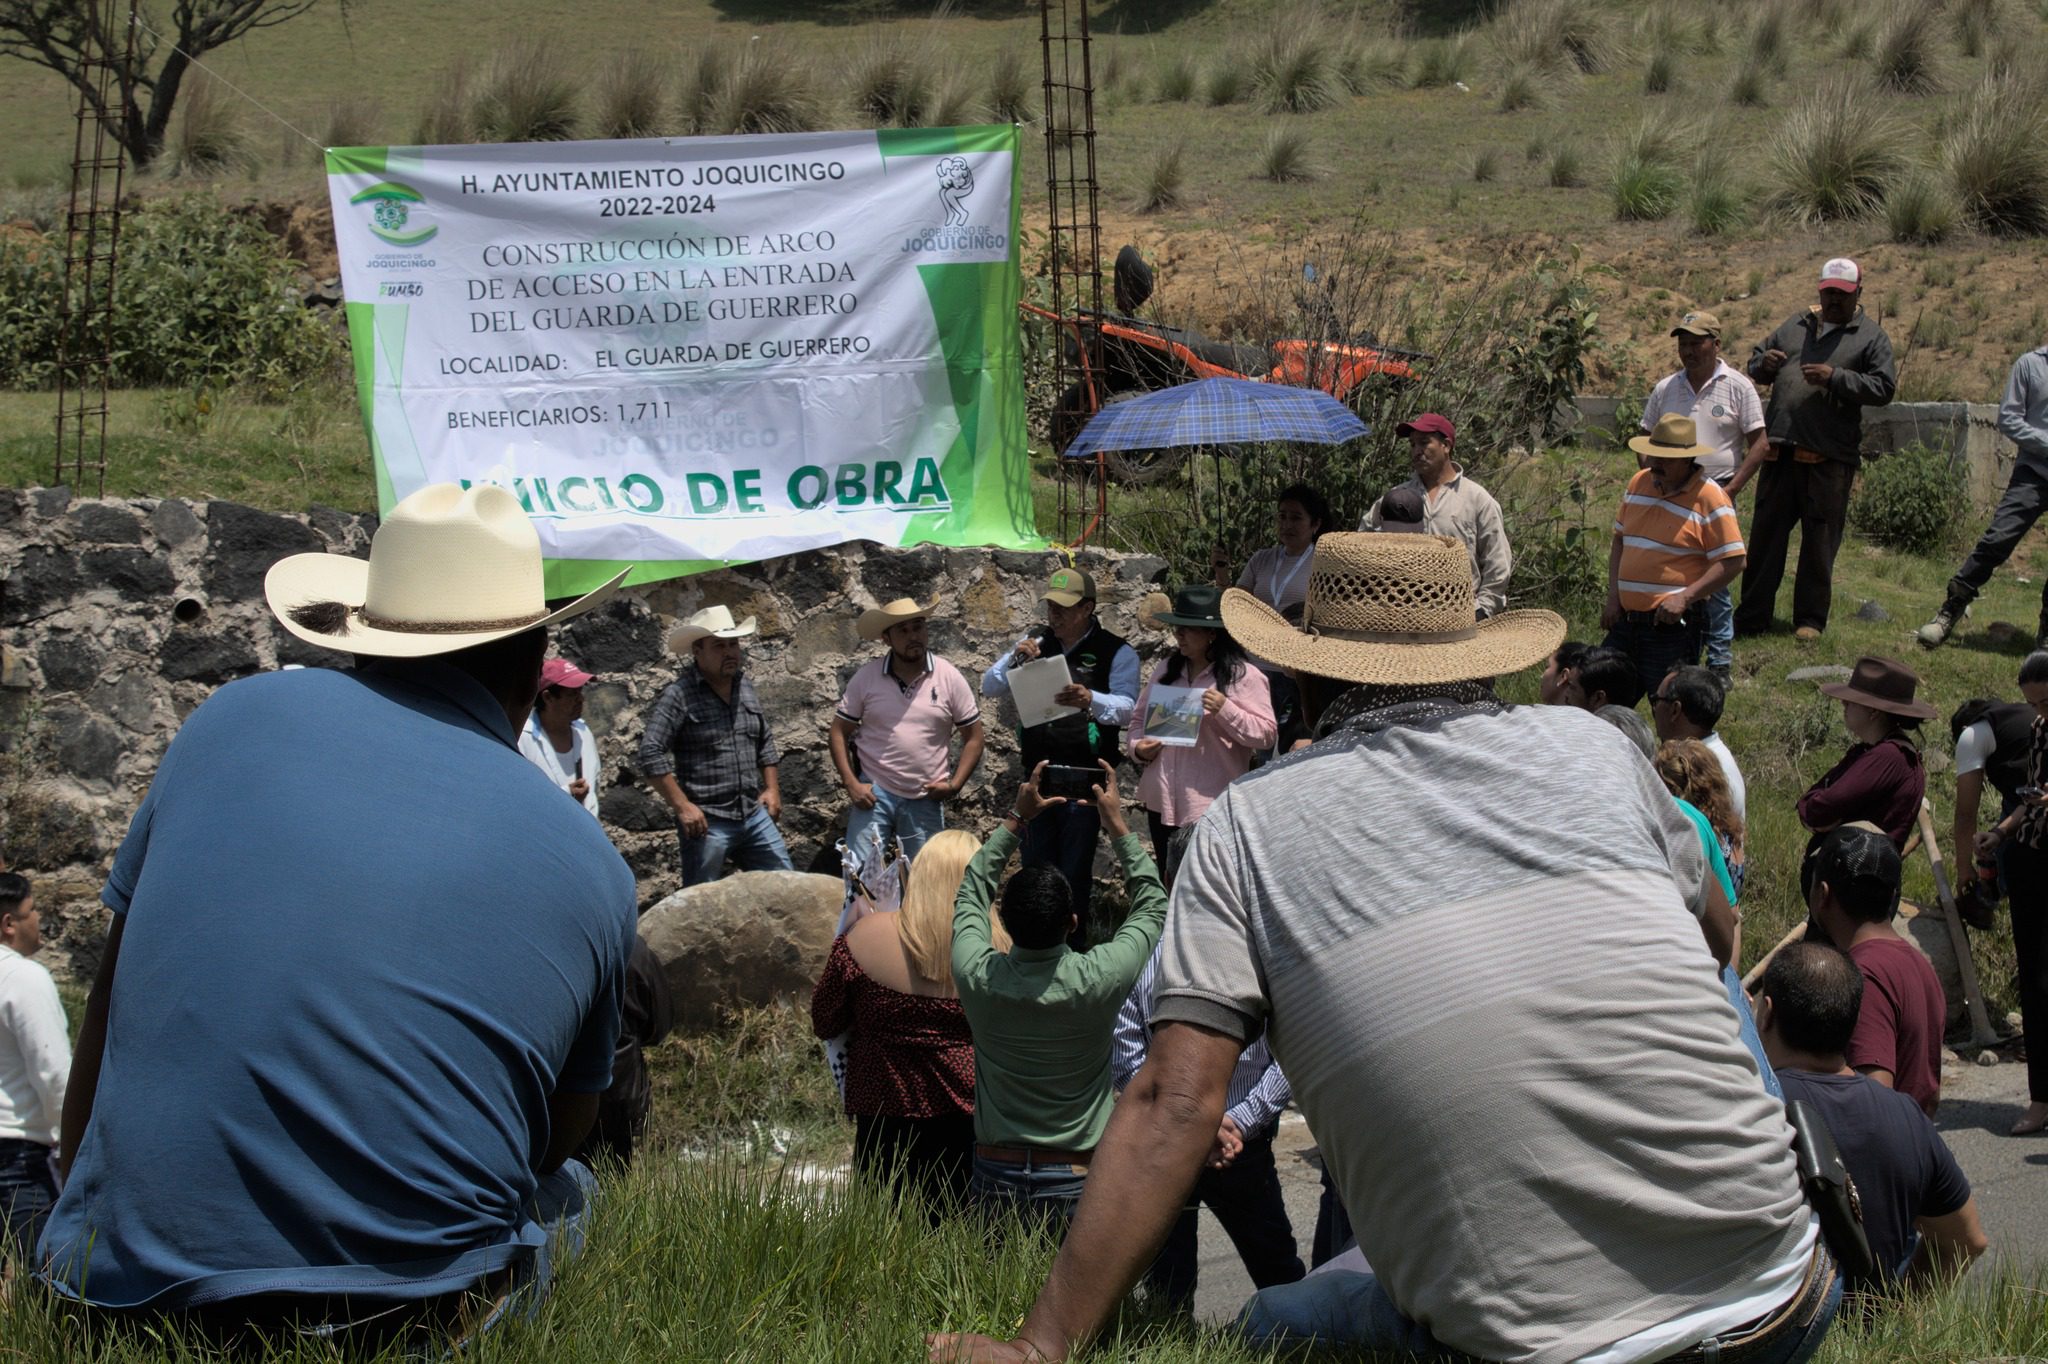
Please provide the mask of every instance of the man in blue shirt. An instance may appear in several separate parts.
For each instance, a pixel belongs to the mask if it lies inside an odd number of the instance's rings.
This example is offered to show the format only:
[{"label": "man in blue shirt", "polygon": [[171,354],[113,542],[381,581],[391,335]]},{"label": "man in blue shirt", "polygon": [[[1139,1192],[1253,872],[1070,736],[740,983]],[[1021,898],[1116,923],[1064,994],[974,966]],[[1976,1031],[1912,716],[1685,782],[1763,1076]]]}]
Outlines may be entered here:
[{"label": "man in blue shirt", "polygon": [[265,584],[272,609],[295,636],[360,656],[357,672],[311,669],[266,674],[227,685],[191,716],[172,743],[118,853],[102,899],[114,915],[87,1009],[64,1113],[61,1160],[69,1178],[38,1249],[44,1277],[58,1293],[114,1315],[171,1314],[202,1332],[271,1328],[334,1332],[373,1318],[372,1335],[469,1321],[471,1298],[544,1290],[558,1232],[578,1233],[590,1174],[569,1160],[608,1084],[635,917],[634,879],[599,827],[516,751],[517,733],[537,694],[549,625],[605,600],[619,580],[560,612],[545,608],[538,538],[509,492],[443,484],[405,498],[377,532],[369,561],[301,554],[273,566]]}]

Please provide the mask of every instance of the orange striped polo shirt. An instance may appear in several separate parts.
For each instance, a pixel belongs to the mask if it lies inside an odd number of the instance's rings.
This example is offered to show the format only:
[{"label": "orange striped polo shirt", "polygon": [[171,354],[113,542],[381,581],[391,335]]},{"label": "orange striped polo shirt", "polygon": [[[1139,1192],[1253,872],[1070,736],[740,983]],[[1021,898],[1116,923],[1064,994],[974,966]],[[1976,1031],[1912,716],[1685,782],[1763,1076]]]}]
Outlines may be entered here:
[{"label": "orange striped polo shirt", "polygon": [[1697,470],[1689,482],[1671,494],[1659,494],[1650,469],[1639,470],[1627,486],[1613,530],[1623,543],[1618,574],[1619,595],[1624,609],[1639,611],[1653,610],[1661,598],[1696,581],[1717,561],[1746,553],[1735,510],[1722,488]]}]

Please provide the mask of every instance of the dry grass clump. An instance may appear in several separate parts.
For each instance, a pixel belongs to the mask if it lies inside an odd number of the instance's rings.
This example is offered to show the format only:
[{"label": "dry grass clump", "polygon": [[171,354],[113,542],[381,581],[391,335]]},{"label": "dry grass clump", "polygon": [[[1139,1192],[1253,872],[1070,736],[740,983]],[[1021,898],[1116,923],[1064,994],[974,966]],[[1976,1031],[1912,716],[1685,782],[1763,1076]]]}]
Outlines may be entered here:
[{"label": "dry grass clump", "polygon": [[1805,225],[1862,217],[1881,206],[1888,188],[1904,169],[1905,130],[1887,108],[1886,97],[1852,80],[1840,76],[1822,83],[1781,122],[1764,158],[1771,187],[1768,203],[1773,211],[1798,224]]},{"label": "dry grass clump", "polygon": [[1176,142],[1157,150],[1147,170],[1136,206],[1140,212],[1151,213],[1180,206],[1183,202],[1185,148],[1183,143]]},{"label": "dry grass clump", "polygon": [[1497,106],[1501,112],[1508,113],[1551,107],[1556,101],[1559,79],[1553,68],[1519,60],[1507,68],[1501,77]]},{"label": "dry grass clump", "polygon": [[1035,110],[1034,96],[1042,94],[1042,72],[1027,71],[1023,50],[1010,46],[999,50],[992,62],[986,84],[986,107],[991,118],[999,122],[1021,123],[1032,121]]},{"label": "dry grass clump", "polygon": [[1748,223],[1750,195],[1746,188],[1735,180],[1729,161],[1718,149],[1710,147],[1696,160],[1688,189],[1687,212],[1695,232],[1704,236],[1720,236],[1740,229]]},{"label": "dry grass clump", "polygon": [[1478,57],[1477,42],[1468,31],[1451,36],[1426,40],[1416,45],[1409,80],[1411,88],[1420,89],[1439,88],[1465,82],[1475,69]]},{"label": "dry grass clump", "polygon": [[1743,55],[1746,60],[1779,77],[1786,75],[1789,64],[1786,7],[1772,0],[1754,8],[1743,42]]},{"label": "dry grass clump", "polygon": [[1577,0],[1514,0],[1499,13],[1492,26],[1492,37],[1497,50],[1506,61],[1527,63],[1552,69],[1594,74],[1609,70],[1620,61],[1624,50],[1608,14],[1600,7]]},{"label": "dry grass clump", "polygon": [[1175,52],[1158,71],[1155,83],[1156,98],[1162,102],[1189,102],[1195,97],[1199,83],[1199,73],[1192,55],[1185,48]]},{"label": "dry grass clump", "polygon": [[468,121],[477,140],[488,142],[540,142],[572,139],[581,127],[579,91],[584,82],[563,58],[561,46],[534,36],[513,40],[495,53],[473,100]]},{"label": "dry grass clump", "polygon": [[179,98],[176,130],[170,149],[173,175],[207,177],[257,169],[258,162],[252,137],[234,94],[207,75],[189,79]]},{"label": "dry grass clump", "polygon": [[1408,65],[1407,53],[1399,42],[1387,37],[1369,39],[1354,33],[1348,36],[1337,55],[1337,72],[1348,91],[1355,95],[1363,95],[1378,90],[1402,85],[1406,80]]},{"label": "dry grass clump", "polygon": [[1885,209],[1887,225],[1892,241],[1919,245],[1934,245],[1946,240],[1960,224],[1961,211],[1953,193],[1941,179],[1922,170],[1915,170],[1904,177],[1886,194]]},{"label": "dry grass clump", "polygon": [[1203,84],[1204,97],[1209,105],[1218,107],[1237,103],[1244,99],[1249,85],[1248,77],[1244,67],[1230,56],[1224,56],[1213,63],[1206,73]]},{"label": "dry grass clump", "polygon": [[653,49],[643,46],[620,50],[609,59],[599,76],[595,125],[598,135],[607,138],[638,138],[656,136],[662,131],[664,112],[663,91],[668,65]]},{"label": "dry grass clump", "polygon": [[1584,168],[1580,154],[1575,147],[1567,143],[1552,150],[1546,171],[1547,183],[1555,188],[1578,188],[1584,184]]},{"label": "dry grass clump", "polygon": [[1668,112],[1649,112],[1615,141],[1611,149],[1608,187],[1616,218],[1622,221],[1657,221],[1667,216],[1678,207],[1687,183],[1682,164],[1692,153],[1698,137],[1695,131]]},{"label": "dry grass clump", "polygon": [[1768,92],[1773,80],[1763,65],[1751,59],[1745,58],[1737,70],[1730,87],[1730,98],[1738,106],[1754,108],[1768,105]]},{"label": "dry grass clump", "polygon": [[1667,50],[1661,50],[1651,54],[1646,66],[1643,89],[1646,94],[1667,94],[1676,86],[1679,55]]},{"label": "dry grass clump", "polygon": [[1261,178],[1278,183],[1300,182],[1316,179],[1320,173],[1310,162],[1310,143],[1306,132],[1297,127],[1277,126],[1269,131],[1261,153],[1260,172]]},{"label": "dry grass clump", "polygon": [[1313,10],[1304,8],[1280,14],[1254,47],[1250,60],[1252,93],[1259,108],[1266,113],[1306,113],[1334,107],[1349,93],[1337,69],[1336,53],[1328,27]]},{"label": "dry grass clump", "polygon": [[847,70],[847,97],[857,115],[876,126],[920,126],[927,123],[942,68],[941,55],[927,41],[906,39],[898,30],[875,30],[851,56]]},{"label": "dry grass clump", "polygon": [[377,130],[382,117],[382,107],[374,97],[360,94],[338,96],[329,102],[322,142],[324,148],[370,146],[379,145]]},{"label": "dry grass clump", "polygon": [[697,62],[687,71],[679,104],[689,133],[704,135],[812,131],[824,125],[826,112],[815,69],[806,57],[777,43],[750,36],[749,40],[709,44],[699,50]]},{"label": "dry grass clump", "polygon": [[1979,230],[2000,235],[2028,235],[2048,232],[2048,101],[2040,87],[2016,71],[1986,73],[1940,135],[1937,153],[1939,170],[1964,219]]},{"label": "dry grass clump", "polygon": [[1937,49],[1940,8],[1933,0],[1896,0],[1879,28],[1871,61],[1873,78],[1881,87],[1906,95],[1922,95],[1937,89],[1941,82]]},{"label": "dry grass clump", "polygon": [[434,77],[429,93],[419,110],[413,136],[414,143],[420,145],[454,145],[470,141],[469,108],[469,69],[466,59],[458,57]]}]

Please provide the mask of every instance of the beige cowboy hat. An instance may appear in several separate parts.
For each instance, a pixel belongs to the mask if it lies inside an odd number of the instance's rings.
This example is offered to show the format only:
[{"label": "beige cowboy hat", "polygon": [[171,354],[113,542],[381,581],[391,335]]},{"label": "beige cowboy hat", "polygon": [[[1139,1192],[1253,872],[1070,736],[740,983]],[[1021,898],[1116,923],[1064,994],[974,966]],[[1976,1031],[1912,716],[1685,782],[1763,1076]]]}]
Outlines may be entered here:
[{"label": "beige cowboy hat", "polygon": [[685,653],[696,640],[708,637],[727,639],[745,638],[756,633],[757,617],[750,615],[745,621],[736,624],[730,609],[723,605],[715,605],[695,612],[667,636],[667,648],[674,653]]},{"label": "beige cowboy hat", "polygon": [[311,644],[362,656],[416,658],[450,653],[573,618],[611,598],[631,569],[568,605],[550,612],[545,600],[541,541],[515,495],[497,485],[442,483],[421,488],[398,503],[375,531],[368,560],[332,553],[297,554],[278,561],[267,571],[264,587],[269,606],[288,632]]},{"label": "beige cowboy hat", "polygon": [[1250,654],[1267,662],[1316,676],[1357,683],[1393,685],[1444,683],[1502,676],[1546,661],[1565,639],[1566,621],[1551,610],[1510,610],[1476,622],[1471,563],[1463,543],[1449,537],[1423,534],[1326,533],[1316,541],[1311,559],[1301,628],[1295,628],[1277,611],[1243,589],[1232,588],[1222,596],[1221,613],[1226,628]]},{"label": "beige cowboy hat", "polygon": [[938,605],[939,597],[936,593],[930,604],[920,604],[911,598],[899,598],[880,606],[863,610],[857,621],[857,635],[864,641],[878,640],[884,631],[893,626],[913,619],[929,616]]},{"label": "beige cowboy hat", "polygon": [[1713,448],[1698,443],[1696,425],[1693,418],[1667,414],[1658,420],[1650,434],[1633,437],[1628,442],[1629,448],[1637,454],[1652,458],[1689,459],[1713,455]]}]

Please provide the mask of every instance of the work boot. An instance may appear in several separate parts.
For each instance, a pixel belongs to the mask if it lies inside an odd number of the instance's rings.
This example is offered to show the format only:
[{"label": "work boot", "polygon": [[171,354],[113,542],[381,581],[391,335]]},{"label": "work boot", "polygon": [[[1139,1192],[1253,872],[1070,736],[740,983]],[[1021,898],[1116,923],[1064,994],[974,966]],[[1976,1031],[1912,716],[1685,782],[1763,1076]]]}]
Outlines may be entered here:
[{"label": "work boot", "polygon": [[1817,628],[1809,626],[1800,626],[1794,630],[1794,639],[1801,643],[1811,643],[1817,641],[1821,636],[1821,631]]},{"label": "work boot", "polygon": [[1945,600],[1931,621],[1918,630],[1917,639],[1922,646],[1932,649],[1944,643],[1961,619],[1967,614],[1968,603],[1952,596]]}]

